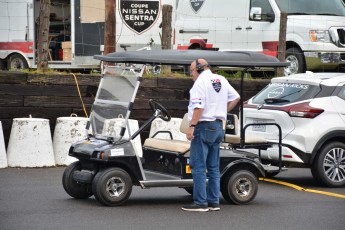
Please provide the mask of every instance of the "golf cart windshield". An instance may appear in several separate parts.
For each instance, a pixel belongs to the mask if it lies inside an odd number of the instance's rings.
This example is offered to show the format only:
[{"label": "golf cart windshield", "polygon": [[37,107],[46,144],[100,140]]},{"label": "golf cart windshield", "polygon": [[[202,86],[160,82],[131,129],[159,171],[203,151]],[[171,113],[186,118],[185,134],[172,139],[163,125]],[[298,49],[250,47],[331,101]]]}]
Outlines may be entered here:
[{"label": "golf cart windshield", "polygon": [[93,133],[99,136],[113,137],[115,141],[121,139],[124,133],[130,113],[130,109],[132,99],[134,100],[139,84],[142,73],[143,72],[127,71],[125,65],[120,66],[107,66],[104,71],[105,71],[100,83],[92,109],[90,117]]}]

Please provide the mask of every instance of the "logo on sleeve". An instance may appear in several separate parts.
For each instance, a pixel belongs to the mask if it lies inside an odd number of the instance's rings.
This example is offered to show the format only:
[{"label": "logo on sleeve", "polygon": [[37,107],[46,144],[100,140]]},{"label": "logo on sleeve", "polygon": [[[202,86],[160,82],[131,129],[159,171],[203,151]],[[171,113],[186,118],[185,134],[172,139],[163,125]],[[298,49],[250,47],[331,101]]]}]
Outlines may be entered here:
[{"label": "logo on sleeve", "polygon": [[214,89],[217,93],[220,91],[222,86],[221,83],[220,79],[211,79],[212,85]]}]

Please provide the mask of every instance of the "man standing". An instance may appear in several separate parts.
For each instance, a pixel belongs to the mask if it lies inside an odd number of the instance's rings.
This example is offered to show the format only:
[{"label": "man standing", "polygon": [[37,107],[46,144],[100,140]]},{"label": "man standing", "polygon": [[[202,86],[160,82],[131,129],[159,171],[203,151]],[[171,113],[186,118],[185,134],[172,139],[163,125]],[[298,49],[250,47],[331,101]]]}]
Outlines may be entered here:
[{"label": "man standing", "polygon": [[[182,209],[186,211],[199,211],[203,212],[211,210],[216,211],[220,210],[219,204],[220,186],[219,153],[220,144],[224,137],[223,123],[226,119],[228,111],[232,110],[240,100],[240,96],[224,77],[216,74],[212,73],[206,60],[202,59],[198,59],[190,64],[190,70],[194,83],[190,91],[190,98],[188,110],[189,127],[187,133],[187,139],[191,141],[190,158],[190,165],[192,173],[194,185],[193,190],[193,204],[183,206]],[[208,187],[206,184],[206,171],[208,176]]]}]

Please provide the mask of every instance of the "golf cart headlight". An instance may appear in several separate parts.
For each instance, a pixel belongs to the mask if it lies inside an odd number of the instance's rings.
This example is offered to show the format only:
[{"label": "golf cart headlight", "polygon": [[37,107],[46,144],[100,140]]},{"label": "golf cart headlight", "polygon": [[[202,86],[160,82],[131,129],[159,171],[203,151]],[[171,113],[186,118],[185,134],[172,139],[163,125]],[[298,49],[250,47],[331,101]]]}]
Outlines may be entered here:
[{"label": "golf cart headlight", "polygon": [[310,38],[312,42],[330,42],[330,36],[328,31],[326,30],[310,30],[309,32]]}]

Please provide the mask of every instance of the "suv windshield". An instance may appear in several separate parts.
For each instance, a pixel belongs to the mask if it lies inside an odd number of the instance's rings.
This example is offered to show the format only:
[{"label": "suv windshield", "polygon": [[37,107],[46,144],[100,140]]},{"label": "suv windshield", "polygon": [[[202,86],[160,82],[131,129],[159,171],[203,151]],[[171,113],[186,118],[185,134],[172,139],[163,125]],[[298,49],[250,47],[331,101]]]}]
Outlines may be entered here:
[{"label": "suv windshield", "polygon": [[253,98],[253,104],[276,104],[283,105],[287,103],[291,103],[300,101],[312,98],[316,95],[319,90],[319,87],[312,85],[296,83],[286,83],[274,82],[265,87],[259,94]]},{"label": "suv windshield", "polygon": [[[123,68],[119,66],[107,67],[106,71],[107,73],[102,77],[92,109],[92,112],[90,117],[93,133],[105,136],[112,136],[116,140],[120,138],[120,134],[121,128],[118,127],[126,127],[126,118],[128,119],[130,113],[129,109],[132,98],[136,94],[136,90],[139,86],[139,79],[136,73],[131,71],[127,71]],[[115,130],[114,127],[117,127]]]},{"label": "suv windshield", "polygon": [[292,14],[301,14],[332,15],[345,16],[345,8],[344,3],[340,0],[276,0],[277,4],[281,11],[284,11],[291,15]]}]

